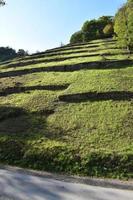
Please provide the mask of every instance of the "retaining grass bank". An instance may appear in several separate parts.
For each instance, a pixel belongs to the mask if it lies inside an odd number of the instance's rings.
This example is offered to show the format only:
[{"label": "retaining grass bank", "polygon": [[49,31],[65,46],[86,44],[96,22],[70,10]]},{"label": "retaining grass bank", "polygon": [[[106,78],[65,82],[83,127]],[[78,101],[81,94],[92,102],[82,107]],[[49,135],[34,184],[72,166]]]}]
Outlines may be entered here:
[{"label": "retaining grass bank", "polygon": [[[100,51],[96,48],[90,48],[86,49],[86,44],[78,45],[73,46],[75,51],[70,50],[72,46],[68,45],[63,53],[63,48],[54,50],[50,53],[42,53],[35,55],[5,62],[0,64],[0,163],[47,171],[88,176],[104,177],[125,179],[129,179],[133,178],[133,104],[133,64],[132,55],[128,56],[125,50],[119,50],[116,46],[112,47],[112,40],[107,40],[91,41],[92,45],[103,45],[104,51]],[[73,53],[77,51],[76,47],[82,47],[82,51],[91,51],[90,55]],[[52,56],[58,53],[57,57]],[[64,57],[64,53],[69,54]],[[42,56],[42,59],[37,59]],[[50,55],[47,59],[48,54]]]}]

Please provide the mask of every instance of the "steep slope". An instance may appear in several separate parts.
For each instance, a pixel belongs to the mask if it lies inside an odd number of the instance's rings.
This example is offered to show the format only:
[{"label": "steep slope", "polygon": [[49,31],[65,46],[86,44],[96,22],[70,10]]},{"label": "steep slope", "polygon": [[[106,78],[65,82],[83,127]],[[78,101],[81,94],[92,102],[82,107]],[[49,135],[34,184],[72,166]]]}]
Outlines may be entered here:
[{"label": "steep slope", "polygon": [[129,59],[126,51],[118,48],[114,40],[107,39],[105,40],[96,40],[89,43],[74,45],[69,45],[26,57],[1,63],[0,68],[0,161],[4,163],[37,169],[74,174],[97,176],[126,178],[133,178],[133,87],[133,55]]}]

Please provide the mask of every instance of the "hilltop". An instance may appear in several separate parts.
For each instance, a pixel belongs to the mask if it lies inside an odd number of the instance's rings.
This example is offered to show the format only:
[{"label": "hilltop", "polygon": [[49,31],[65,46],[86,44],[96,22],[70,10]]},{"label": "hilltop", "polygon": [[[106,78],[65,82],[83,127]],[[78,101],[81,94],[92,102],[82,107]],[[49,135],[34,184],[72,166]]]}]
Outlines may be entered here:
[{"label": "hilltop", "polygon": [[0,162],[5,164],[16,165],[36,169],[73,174],[117,178],[133,178],[133,172],[132,168],[133,162],[133,87],[133,55],[129,58],[126,50],[118,48],[114,39],[105,39],[103,40],[94,40],[90,42],[78,44],[68,45],[25,57],[0,63]]}]

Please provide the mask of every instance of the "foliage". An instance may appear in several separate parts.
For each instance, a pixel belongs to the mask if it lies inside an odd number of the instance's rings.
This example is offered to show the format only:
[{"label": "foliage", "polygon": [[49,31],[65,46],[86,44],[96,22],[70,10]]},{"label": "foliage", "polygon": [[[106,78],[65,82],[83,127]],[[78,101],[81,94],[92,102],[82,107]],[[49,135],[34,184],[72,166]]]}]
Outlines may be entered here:
[{"label": "foliage", "polygon": [[90,21],[86,21],[83,25],[82,29],[83,35],[83,41],[86,42],[90,40],[97,39],[95,38],[96,36],[97,28],[97,24],[96,20],[92,20]]},{"label": "foliage", "polygon": [[83,35],[82,31],[79,31],[75,33],[71,36],[70,42],[71,44],[76,43],[81,43],[83,40]]},{"label": "foliage", "polygon": [[0,0],[0,6],[1,6],[5,5],[5,1],[4,0]]},{"label": "foliage", "polygon": [[[105,38],[110,36],[111,37],[112,37],[114,32],[113,33],[113,28],[111,27],[111,23],[113,27],[113,17],[111,16],[103,16],[101,17],[100,18],[96,20],[96,19],[88,21],[85,22],[82,27],[81,31],[80,31],[73,35],[72,36],[70,40],[70,43],[89,42],[88,41],[95,39],[100,39]],[[104,29],[107,25],[110,26],[110,34],[104,34]]]},{"label": "foliage", "polygon": [[17,53],[17,54],[19,57],[23,56],[27,56],[28,54],[28,52],[22,49],[19,49]]},{"label": "foliage", "polygon": [[0,47],[0,61],[3,61],[15,58],[16,57],[21,57],[29,55],[28,54],[28,52],[22,49],[19,49],[17,53],[16,50],[13,49],[9,47]]},{"label": "foliage", "polygon": [[1,61],[14,58],[18,55],[17,54],[15,50],[11,48],[7,47],[0,47],[0,61]]},{"label": "foliage", "polygon": [[114,33],[114,27],[112,22],[111,24],[107,24],[103,30],[104,35],[106,35],[108,37],[112,37],[112,36]]},{"label": "foliage", "polygon": [[131,0],[130,0],[119,9],[115,17],[115,24],[114,28],[118,42],[119,46],[124,47],[128,47],[126,48],[130,51],[133,47],[133,1]]}]

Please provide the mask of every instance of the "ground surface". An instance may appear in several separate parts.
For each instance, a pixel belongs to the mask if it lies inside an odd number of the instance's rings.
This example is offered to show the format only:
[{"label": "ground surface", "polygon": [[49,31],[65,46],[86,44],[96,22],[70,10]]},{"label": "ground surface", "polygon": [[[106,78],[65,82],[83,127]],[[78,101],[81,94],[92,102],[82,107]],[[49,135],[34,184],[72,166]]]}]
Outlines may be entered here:
[{"label": "ground surface", "polygon": [[106,40],[97,40],[89,43],[72,46],[66,46],[38,54],[2,63],[0,63],[0,162],[8,164],[22,166],[30,168],[74,174],[119,178],[133,178],[133,87],[133,56],[131,55],[129,59],[126,51],[118,48],[115,41],[110,39]]},{"label": "ground surface", "polygon": [[31,175],[27,175],[23,173],[2,169],[0,169],[0,200],[54,200],[132,200],[133,198],[133,191],[122,190],[107,188],[98,187],[81,184],[71,183],[63,181],[58,181],[54,179],[50,179],[43,177],[43,178]]}]

